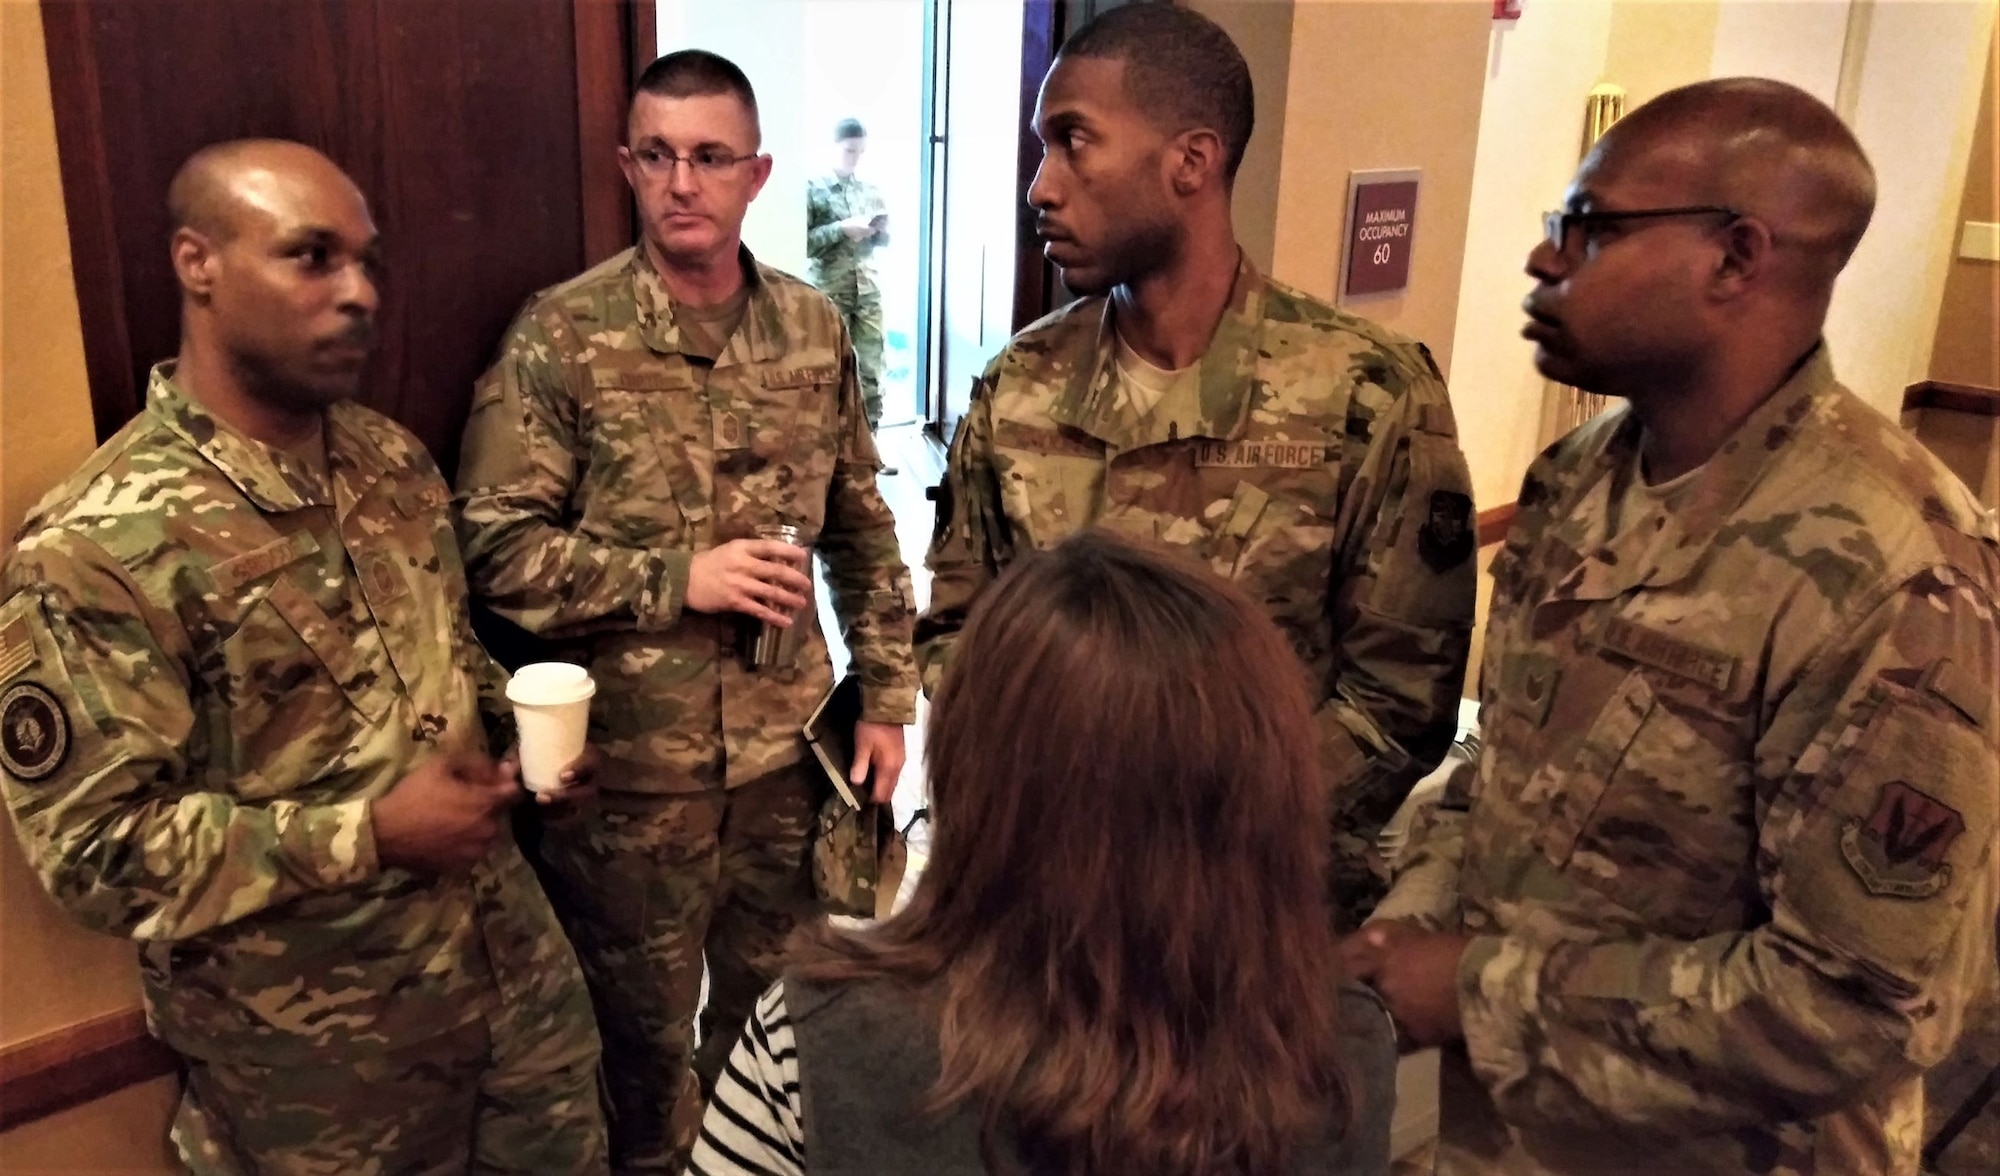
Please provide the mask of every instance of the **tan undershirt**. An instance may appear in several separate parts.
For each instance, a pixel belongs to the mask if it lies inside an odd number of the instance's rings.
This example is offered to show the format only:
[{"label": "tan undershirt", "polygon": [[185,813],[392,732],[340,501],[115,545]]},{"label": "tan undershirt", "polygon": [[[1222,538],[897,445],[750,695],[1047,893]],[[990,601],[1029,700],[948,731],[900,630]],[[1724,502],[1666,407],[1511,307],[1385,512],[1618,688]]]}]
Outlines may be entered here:
[{"label": "tan undershirt", "polygon": [[747,309],[750,291],[747,282],[732,297],[712,306],[698,306],[680,302],[674,306],[674,322],[680,333],[681,345],[684,353],[713,364],[726,349],[729,341],[741,324]]},{"label": "tan undershirt", "polygon": [[1649,485],[1644,476],[1641,447],[1635,446],[1632,458],[1626,467],[1615,474],[1618,482],[1611,497],[1610,517],[1607,521],[1607,535],[1615,538],[1626,528],[1637,525],[1663,506],[1671,510],[1683,491],[1690,486],[1703,467],[1696,467],[1668,481]]}]

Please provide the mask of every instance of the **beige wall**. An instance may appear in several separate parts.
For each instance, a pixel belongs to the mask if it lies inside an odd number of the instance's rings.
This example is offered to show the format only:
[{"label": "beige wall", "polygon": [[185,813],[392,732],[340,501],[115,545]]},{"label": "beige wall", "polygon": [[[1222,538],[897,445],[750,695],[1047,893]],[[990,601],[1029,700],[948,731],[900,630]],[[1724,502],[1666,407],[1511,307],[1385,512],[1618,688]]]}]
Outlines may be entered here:
[{"label": "beige wall", "polygon": [[[166,1077],[126,1089],[95,1101],[0,1134],[0,1173],[17,1176],[164,1176],[184,1170],[174,1161],[167,1136],[177,1098],[177,1079]],[[16,0],[0,0],[0,4],[12,4]]]},{"label": "beige wall", "polygon": [[1351,309],[1427,343],[1449,375],[1491,12],[1486,0],[1441,0],[1425,3],[1372,3],[1365,0],[1300,0],[1294,8],[1272,272],[1279,279],[1318,296],[1332,297],[1336,289],[1349,173],[1357,169],[1422,168],[1410,286],[1403,295],[1357,302]]},{"label": "beige wall", "polygon": [[1453,398],[1478,505],[1485,509],[1514,500],[1527,465],[1538,448],[1544,380],[1532,365],[1532,349],[1519,333],[1523,320],[1518,303],[1532,285],[1523,271],[1528,251],[1539,237],[1539,213],[1558,206],[1579,158],[1586,98],[1600,78],[1615,14],[1608,0],[1583,3],[1527,4],[1519,21],[1494,23],[1488,39],[1483,108],[1478,126],[1476,163],[1459,288],[1452,379]]},{"label": "beige wall", "polygon": [[0,90],[4,90],[4,120],[0,120],[0,310],[0,533],[0,551],[4,551],[23,512],[93,448],[81,337],[56,158],[53,119],[38,5],[7,0],[0,7]]},{"label": "beige wall", "polygon": [[[22,514],[92,449],[92,431],[77,309],[56,155],[53,116],[38,4],[0,0],[0,448],[0,532],[10,537]],[[138,1003],[132,947],[126,942],[87,933],[68,921],[47,898],[22,859],[11,828],[0,829],[0,1048]],[[0,1172],[165,1172],[164,1126],[174,1096],[172,1080],[162,1080],[0,1135]]]},{"label": "beige wall", "polygon": [[1608,8],[1609,32],[1602,68],[1602,79],[1626,88],[1628,109],[1694,79],[1709,76],[1723,4],[1715,0],[1607,0],[1562,0],[1555,9],[1567,19],[1585,19],[1580,10],[1586,7]]},{"label": "beige wall", "polygon": [[[1713,76],[1756,75],[1790,80],[1838,106],[1876,163],[1882,190],[1874,223],[1837,291],[1827,333],[1840,374],[1864,398],[1894,416],[1905,385],[1935,372],[1930,357],[1960,222],[1959,203],[1993,22],[1994,0],[1546,0],[1529,2],[1520,21],[1492,32],[1458,312],[1452,386],[1480,506],[1510,501],[1538,443],[1544,382],[1532,367],[1531,350],[1519,337],[1522,262],[1535,232],[1534,214],[1555,204],[1578,159],[1584,95],[1600,79],[1627,88],[1629,109],[1672,87]],[[1967,345],[1988,345],[1972,366],[1992,370],[1996,267],[1991,263],[1956,263],[1952,287],[1956,344],[1944,356],[1953,365]]]},{"label": "beige wall", "polygon": [[1841,111],[1873,160],[1878,180],[1877,210],[1867,234],[1840,280],[1826,330],[1838,372],[1859,395],[1894,418],[1907,385],[1928,377],[1947,273],[1958,243],[1958,218],[1995,13],[1994,0],[1876,0],[1856,29],[1843,73]]},{"label": "beige wall", "polygon": [[1287,112],[1295,0],[1182,0],[1186,6],[1207,16],[1227,31],[1242,52],[1252,76],[1255,93],[1255,127],[1234,187],[1233,201],[1238,239],[1249,258],[1267,273],[1271,271],[1280,183],[1280,155]]},{"label": "beige wall", "polygon": [[[1930,379],[2000,389],[2000,263],[1959,258],[1954,251],[1947,276],[1929,372]],[[2000,222],[2000,157],[1996,157],[1996,55],[2000,55],[2000,28],[1996,28],[1988,53],[1983,91],[1953,245],[1965,221]]]}]

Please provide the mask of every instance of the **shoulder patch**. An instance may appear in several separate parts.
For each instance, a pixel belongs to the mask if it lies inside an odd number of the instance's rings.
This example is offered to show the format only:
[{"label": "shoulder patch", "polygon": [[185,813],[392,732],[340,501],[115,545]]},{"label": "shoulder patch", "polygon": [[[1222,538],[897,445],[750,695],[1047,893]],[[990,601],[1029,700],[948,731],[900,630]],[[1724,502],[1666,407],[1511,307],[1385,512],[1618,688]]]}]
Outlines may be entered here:
[{"label": "shoulder patch", "polygon": [[1890,780],[1880,787],[1872,812],[1865,821],[1848,821],[1839,836],[1843,855],[1869,893],[1887,897],[1926,899],[1939,893],[1950,883],[1951,867],[1946,859],[1947,851],[1966,828],[1963,816],[1956,810],[1901,780]]},{"label": "shoulder patch", "polygon": [[8,688],[0,697],[0,763],[10,775],[27,783],[46,778],[60,768],[68,753],[70,741],[68,721],[60,703],[47,689],[29,680]]},{"label": "shoulder patch", "polygon": [[34,667],[38,659],[26,616],[17,616],[0,627],[0,685]]},{"label": "shoulder patch", "polygon": [[1430,494],[1426,518],[1418,534],[1418,553],[1434,572],[1443,573],[1464,563],[1476,550],[1476,529],[1473,524],[1471,498],[1465,494],[1448,490],[1436,490]]}]

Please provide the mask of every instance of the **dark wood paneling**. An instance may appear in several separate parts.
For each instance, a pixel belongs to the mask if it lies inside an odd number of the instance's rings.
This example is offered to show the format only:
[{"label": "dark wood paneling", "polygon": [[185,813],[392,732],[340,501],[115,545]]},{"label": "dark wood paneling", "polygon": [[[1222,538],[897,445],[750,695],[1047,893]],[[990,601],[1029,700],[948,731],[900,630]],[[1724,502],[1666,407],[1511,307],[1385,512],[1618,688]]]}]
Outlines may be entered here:
[{"label": "dark wood paneling", "polygon": [[0,1049],[0,1131],[98,1099],[125,1088],[176,1072],[177,1058],[170,1049],[147,1034],[143,1012],[136,1008],[107,1015],[36,1038]]},{"label": "dark wood paneling", "polygon": [[638,78],[659,54],[659,44],[657,18],[657,4],[651,0],[629,3],[630,49],[630,76],[634,89]]},{"label": "dark wood paneling", "polygon": [[629,220],[621,181],[606,196],[580,145],[622,114],[630,70],[630,0],[202,0],[43,0],[63,173],[99,436],[107,436],[135,409],[146,368],[178,350],[178,292],[167,257],[166,185],[180,162],[203,144],[246,136],[290,137],[322,149],[346,169],[369,198],[389,255],[378,354],[363,400],[409,425],[450,469],[473,380],[487,363],[506,324],[528,293],[580,270],[594,255],[586,246],[586,209],[595,210],[591,245],[602,251]]},{"label": "dark wood paneling", "polygon": [[1908,386],[1904,395],[1902,406],[1904,412],[1925,408],[1936,408],[1973,415],[1993,417],[2000,416],[2000,389],[1940,381],[1925,381]]},{"label": "dark wood paneling", "polygon": [[645,11],[650,25],[652,3],[642,3],[633,8],[617,0],[574,0],[575,66],[578,88],[577,112],[583,243],[586,264],[593,265],[628,247],[637,237],[631,201],[617,161],[617,147],[623,143],[626,109],[635,74],[632,69],[642,30],[623,26],[627,12]]},{"label": "dark wood paneling", "polygon": [[1508,503],[1479,513],[1477,517],[1477,544],[1482,548],[1503,542],[1517,515],[1517,503]]},{"label": "dark wood paneling", "polygon": [[1063,0],[1027,0],[1024,13],[1017,176],[1017,211],[1015,289],[1012,323],[1017,332],[1048,312],[1056,282],[1052,267],[1046,260],[1034,231],[1035,211],[1027,204],[1027,195],[1042,157],[1042,146],[1034,130],[1033,116],[1040,87],[1055,54],[1062,33]]},{"label": "dark wood paneling", "polygon": [[[138,409],[141,387],[132,368],[130,339],[123,310],[124,297],[109,160],[100,148],[60,150],[59,163],[66,200],[66,215],[94,422],[100,442]],[[60,144],[93,145],[103,142],[103,113],[91,36],[92,10],[86,4],[45,2],[43,17],[56,128]]]}]

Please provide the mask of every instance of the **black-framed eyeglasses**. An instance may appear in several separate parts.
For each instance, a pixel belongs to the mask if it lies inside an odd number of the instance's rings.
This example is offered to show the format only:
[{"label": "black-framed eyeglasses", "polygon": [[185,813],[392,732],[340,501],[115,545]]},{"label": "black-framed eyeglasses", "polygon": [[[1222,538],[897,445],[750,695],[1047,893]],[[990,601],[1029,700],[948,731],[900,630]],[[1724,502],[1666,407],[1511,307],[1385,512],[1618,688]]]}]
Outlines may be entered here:
[{"label": "black-framed eyeglasses", "polygon": [[697,178],[718,177],[737,165],[756,158],[756,154],[738,155],[719,148],[700,148],[686,156],[651,146],[630,149],[630,155],[644,173],[653,178],[671,177],[677,164],[686,163]]},{"label": "black-framed eyeglasses", "polygon": [[1704,205],[1632,210],[1588,211],[1553,210],[1542,215],[1546,239],[1558,253],[1565,251],[1571,229],[1582,229],[1587,241],[1593,227],[1633,220],[1650,220],[1673,217],[1705,215],[1726,217],[1717,227],[1722,227],[1741,219],[1744,214],[1728,206]]}]

